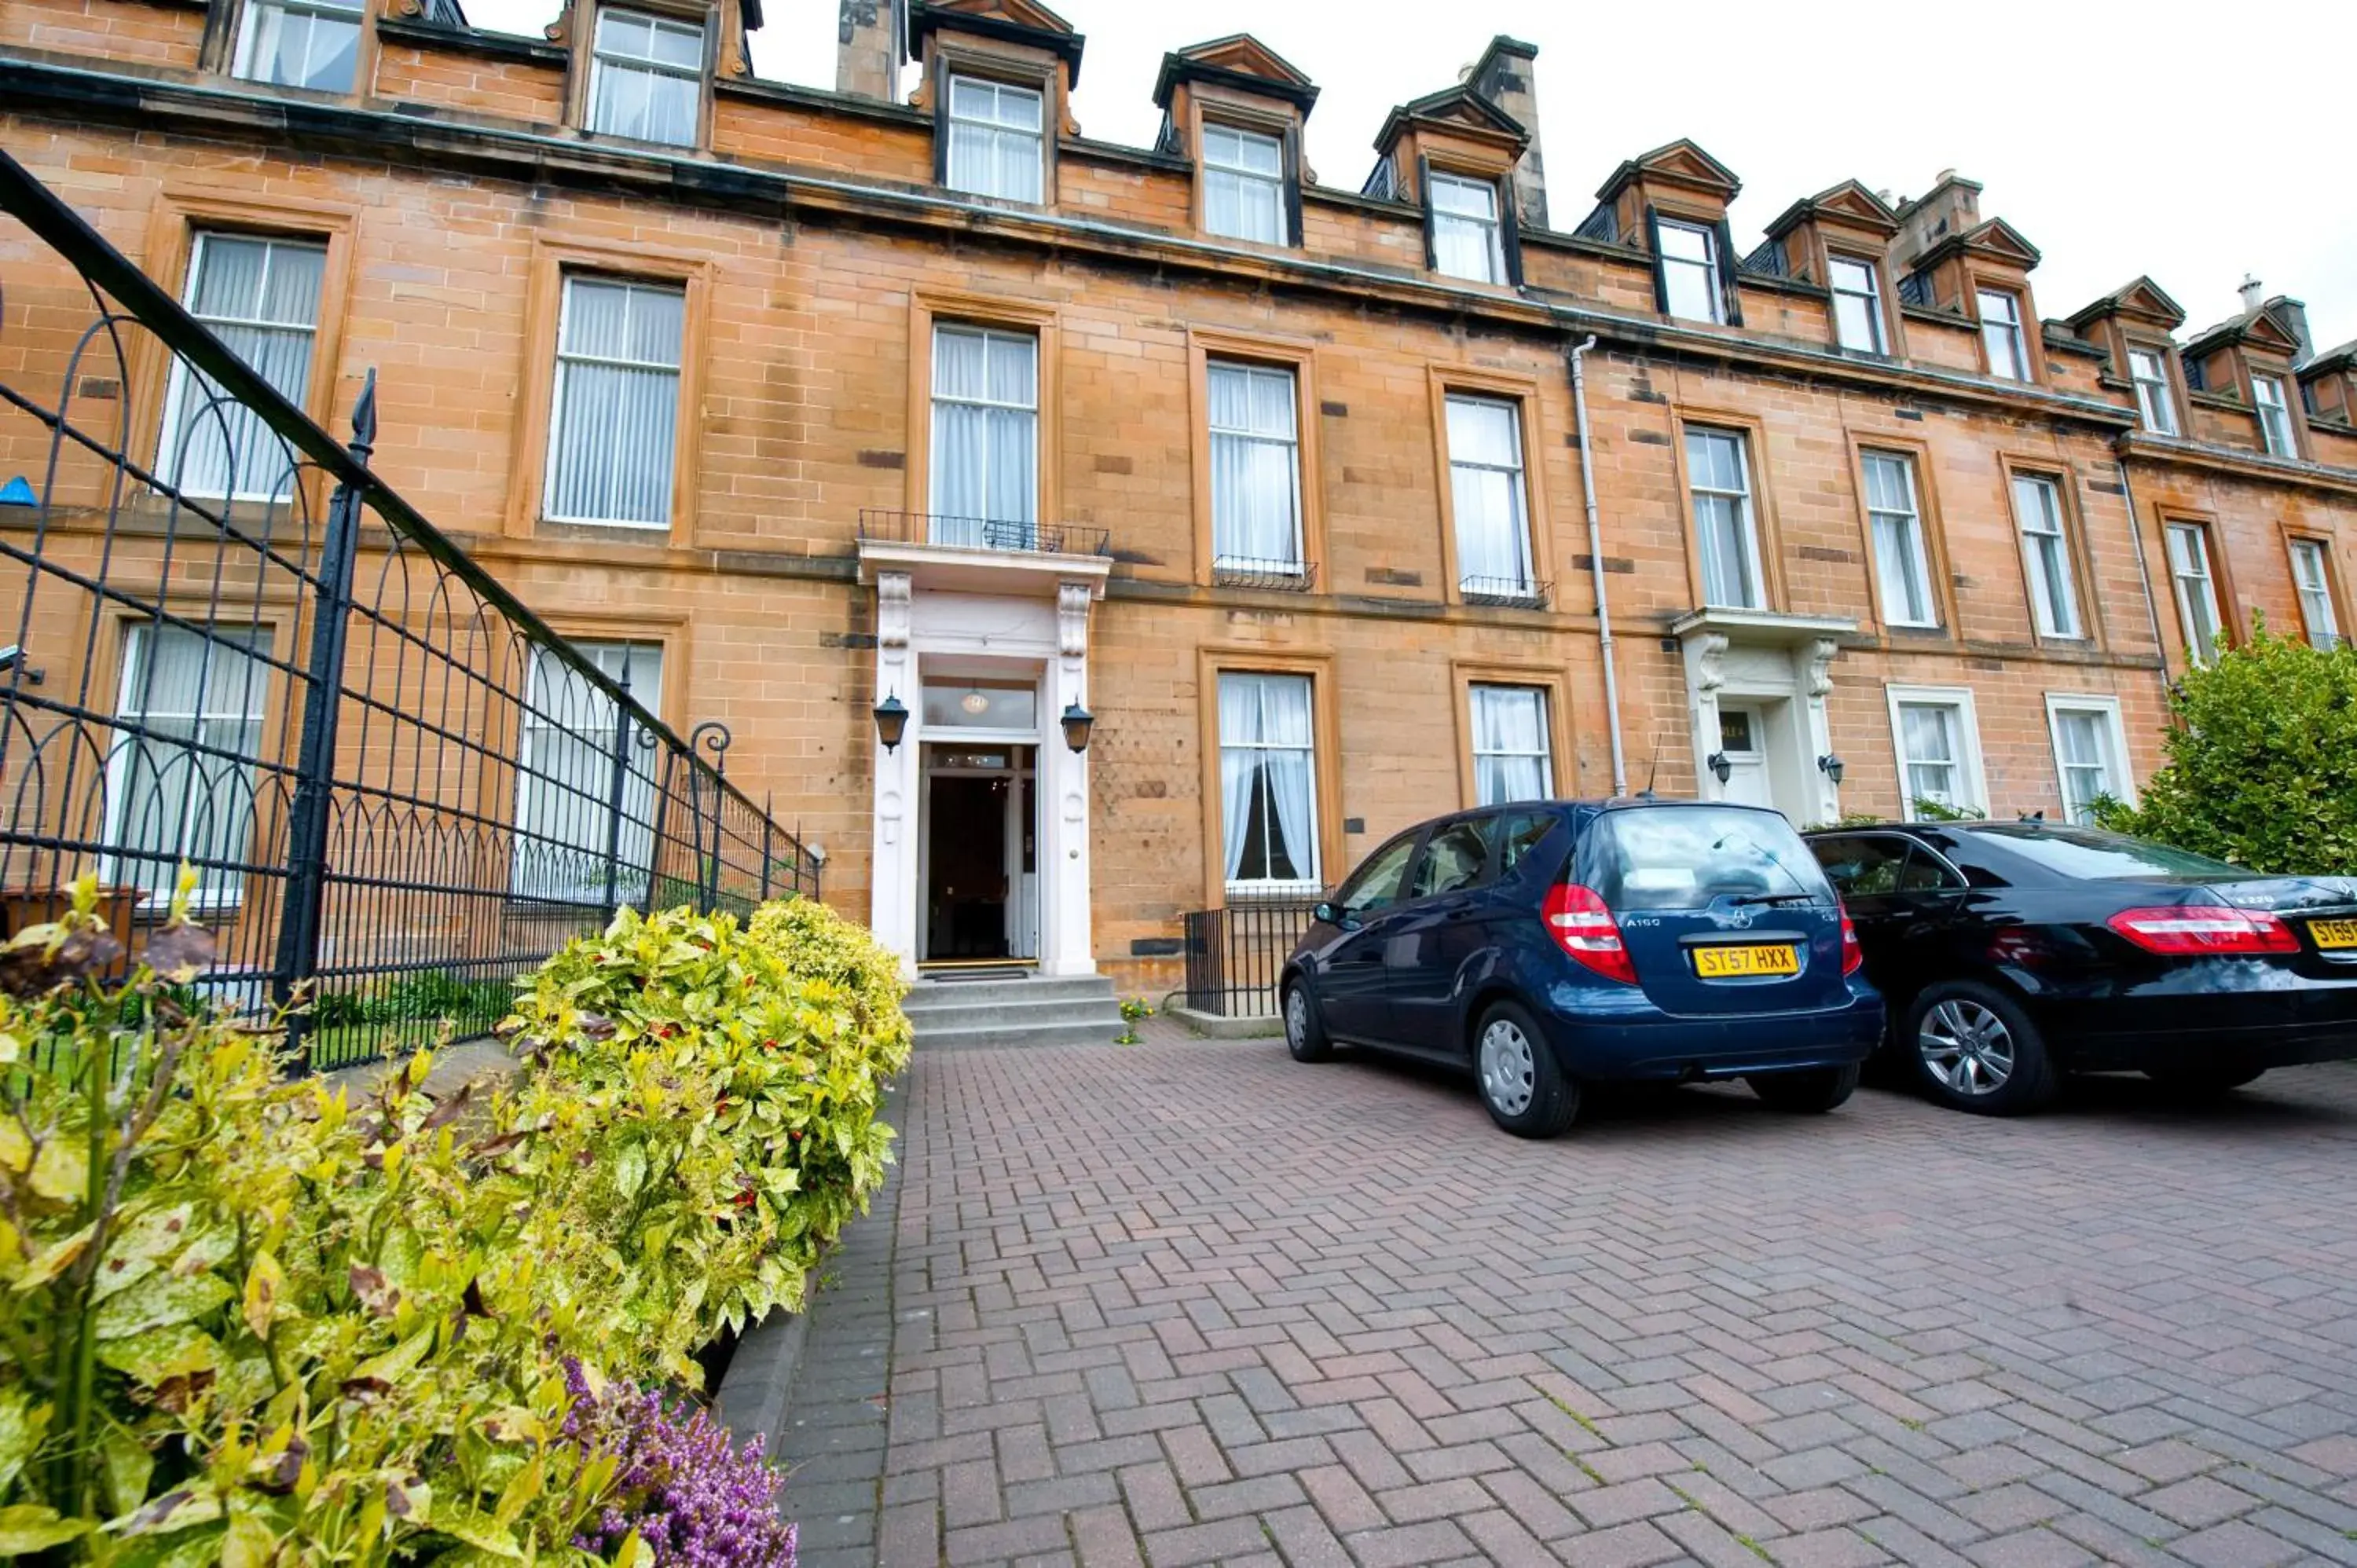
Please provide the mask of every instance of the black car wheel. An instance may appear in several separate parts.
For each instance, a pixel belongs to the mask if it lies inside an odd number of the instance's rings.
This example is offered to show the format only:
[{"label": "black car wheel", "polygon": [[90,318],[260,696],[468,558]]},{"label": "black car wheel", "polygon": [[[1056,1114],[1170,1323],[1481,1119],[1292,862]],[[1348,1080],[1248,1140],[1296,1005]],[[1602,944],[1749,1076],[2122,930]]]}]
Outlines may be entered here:
[{"label": "black car wheel", "polygon": [[1760,1101],[1777,1110],[1801,1113],[1826,1113],[1839,1107],[1850,1098],[1860,1081],[1860,1068],[1856,1064],[1836,1068],[1752,1074],[1746,1080]]},{"label": "black car wheel", "polygon": [[1496,1125],[1518,1136],[1537,1139],[1555,1137],[1569,1126],[1578,1110],[1578,1085],[1563,1070],[1529,1014],[1514,1004],[1500,1002],[1485,1011],[1477,1028],[1475,1058],[1482,1100]]},{"label": "black car wheel", "polygon": [[1315,1002],[1306,984],[1297,980],[1286,986],[1282,1005],[1285,1032],[1289,1052],[1296,1061],[1315,1062],[1328,1059],[1332,1055],[1332,1044],[1323,1026]]},{"label": "black car wheel", "polygon": [[1979,1114],[2011,1115],[2036,1110],[2052,1098],[2060,1080],[2037,1026],[2017,1002],[1997,988],[1976,982],[1946,982],[1926,988],[1910,1006],[1901,1036],[1919,1080],[1932,1098],[1948,1106]]},{"label": "black car wheel", "polygon": [[2170,1092],[2189,1097],[2200,1097],[2229,1092],[2250,1084],[2264,1075],[2266,1068],[2231,1061],[2188,1067],[2144,1069],[2146,1076]]}]

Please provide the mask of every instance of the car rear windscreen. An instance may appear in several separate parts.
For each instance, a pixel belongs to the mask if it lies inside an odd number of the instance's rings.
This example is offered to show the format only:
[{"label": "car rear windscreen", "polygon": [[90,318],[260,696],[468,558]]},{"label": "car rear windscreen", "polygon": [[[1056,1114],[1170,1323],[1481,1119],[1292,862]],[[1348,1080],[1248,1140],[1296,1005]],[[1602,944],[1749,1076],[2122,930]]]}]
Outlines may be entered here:
[{"label": "car rear windscreen", "polygon": [[1612,811],[1600,817],[1589,833],[1587,881],[1614,911],[1701,909],[1721,897],[1801,895],[1833,901],[1833,893],[1813,854],[1784,818],[1772,812],[1731,807],[1684,806]]},{"label": "car rear windscreen", "polygon": [[2248,880],[2257,874],[2219,860],[2162,843],[2093,829],[2003,824],[1973,830],[1975,837],[2000,841],[2005,848],[2053,871],[2074,877],[2104,879],[2176,879]]}]

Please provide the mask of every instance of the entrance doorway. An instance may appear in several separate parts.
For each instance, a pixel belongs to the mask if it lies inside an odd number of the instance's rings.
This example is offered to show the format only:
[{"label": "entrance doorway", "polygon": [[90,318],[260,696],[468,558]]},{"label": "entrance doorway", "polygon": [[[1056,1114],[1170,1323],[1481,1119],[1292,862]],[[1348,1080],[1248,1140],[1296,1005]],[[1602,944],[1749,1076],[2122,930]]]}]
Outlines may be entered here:
[{"label": "entrance doorway", "polygon": [[1038,955],[1037,798],[1035,746],[968,743],[924,745],[922,759],[922,815],[923,963],[942,964],[1030,961]]},{"label": "entrance doorway", "polygon": [[1767,714],[1762,704],[1735,703],[1722,699],[1719,707],[1722,752],[1730,768],[1722,797],[1730,801],[1762,807],[1774,806],[1767,760]]}]

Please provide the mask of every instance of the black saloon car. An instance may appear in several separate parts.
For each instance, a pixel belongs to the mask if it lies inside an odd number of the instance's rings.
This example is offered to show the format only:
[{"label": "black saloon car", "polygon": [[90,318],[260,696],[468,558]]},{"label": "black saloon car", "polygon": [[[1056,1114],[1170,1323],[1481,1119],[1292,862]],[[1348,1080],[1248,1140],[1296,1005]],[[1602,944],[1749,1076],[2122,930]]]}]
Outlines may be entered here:
[{"label": "black saloon car", "polygon": [[2064,1072],[2135,1070],[2192,1092],[2220,1092],[2247,1084],[2273,1067],[2357,1057],[2357,878],[2269,876],[2164,845],[2090,828],[2036,822],[1930,823],[1816,831],[1808,841],[1855,922],[1869,978],[1889,1002],[1889,1049],[1939,1101],[1987,1115],[2029,1112],[2050,1098]]}]

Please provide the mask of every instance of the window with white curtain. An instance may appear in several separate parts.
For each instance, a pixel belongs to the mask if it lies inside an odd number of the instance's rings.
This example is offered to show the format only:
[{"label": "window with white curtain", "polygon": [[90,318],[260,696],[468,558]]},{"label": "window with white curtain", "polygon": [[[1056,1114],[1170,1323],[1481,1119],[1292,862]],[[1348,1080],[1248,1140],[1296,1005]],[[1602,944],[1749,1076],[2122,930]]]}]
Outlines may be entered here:
[{"label": "window with white curtain", "polygon": [[1203,127],[1204,221],[1211,233],[1265,243],[1285,243],[1286,237],[1283,144],[1277,137],[1208,123]]},{"label": "window with white curtain", "polygon": [[2049,638],[2075,639],[2082,635],[2065,524],[2058,489],[2052,478],[2021,474],[2012,479],[2012,489],[2037,631]]},{"label": "window with white curtain", "polygon": [[2290,544],[2295,583],[2309,639],[2315,647],[2329,649],[2338,646],[2341,639],[2338,628],[2329,548],[2324,542],[2312,539],[2295,539]]},{"label": "window with white curtain", "polygon": [[[516,897],[597,905],[604,901],[614,840],[613,768],[619,709],[608,696],[544,647],[533,650],[517,755],[519,780],[511,886]],[[616,897],[622,902],[640,902],[646,896],[653,849],[652,779],[635,743],[628,755],[615,872]],[[573,647],[603,674],[627,686],[632,700],[651,713],[659,713],[662,651],[659,643],[576,641]]]},{"label": "window with white curtain", "polygon": [[1953,811],[1985,811],[1976,726],[1969,693],[1960,690],[1892,687],[1889,692],[1902,794],[1902,815],[1920,815],[1924,803]]},{"label": "window with white curtain", "polygon": [[2158,351],[2132,348],[2127,354],[2142,424],[2147,431],[2172,436],[2179,434],[2172,392],[2162,355]]},{"label": "window with white curtain", "polygon": [[1661,220],[1658,224],[1660,252],[1658,261],[1667,314],[1675,317],[1717,323],[1725,321],[1723,300],[1720,288],[1717,233],[1706,226]]},{"label": "window with white curtain", "polygon": [[946,183],[954,190],[1031,203],[1041,201],[1044,175],[1043,95],[1039,90],[976,78],[952,75],[949,81]]},{"label": "window with white curtain", "polygon": [[2251,377],[2253,395],[2266,451],[2273,456],[2292,458],[2298,455],[2283,382],[2277,377],[2255,374]]},{"label": "window with white curtain", "polygon": [[1932,587],[1925,535],[1917,496],[1913,461],[1904,455],[1869,452],[1862,456],[1870,532],[1886,623],[1898,626],[1932,627],[1939,625],[1939,607]]},{"label": "window with white curtain", "polygon": [[1470,687],[1473,758],[1477,804],[1487,805],[1548,799],[1553,796],[1552,763],[1545,692],[1543,688],[1478,683]]},{"label": "window with white curtain", "polygon": [[1765,604],[1755,521],[1749,488],[1746,437],[1738,433],[1690,426],[1685,433],[1685,449],[1706,606],[1757,609]]},{"label": "window with white curtain", "polygon": [[1876,268],[1870,262],[1835,255],[1829,257],[1829,271],[1838,342],[1845,348],[1878,355],[1887,352],[1885,328]]},{"label": "window with white curtain", "polygon": [[[327,250],[318,243],[199,231],[194,238],[184,304],[269,385],[299,406],[306,403],[310,380]],[[171,363],[156,468],[160,480],[187,495],[262,499],[283,499],[292,494],[295,453],[259,416],[221,391],[219,385],[175,355]]]},{"label": "window with white curtain", "polygon": [[1233,892],[1307,891],[1320,887],[1311,682],[1307,675],[1223,671],[1218,677],[1220,755],[1226,886]]},{"label": "window with white curtain", "polygon": [[1211,448],[1214,565],[1218,570],[1298,575],[1304,570],[1296,381],[1291,370],[1212,360],[1207,366],[1208,420]]},{"label": "window with white curtain", "polygon": [[256,810],[255,776],[271,669],[258,654],[266,653],[266,639],[259,628],[195,628],[159,623],[133,624],[125,633],[116,708],[117,725],[106,765],[107,843],[117,849],[100,866],[101,881],[143,887],[158,903],[172,897],[182,861],[197,873],[196,902],[212,908],[234,902],[240,894]]},{"label": "window with white curtain", "polygon": [[1428,176],[1435,269],[1446,276],[1484,283],[1500,283],[1505,275],[1496,183],[1435,172]]},{"label": "window with white curtain", "polygon": [[2048,702],[2050,724],[2066,817],[2073,822],[2092,822],[2095,803],[2104,799],[2127,800],[2129,788],[2124,758],[2119,713],[2116,703],[2105,699],[2050,696]]},{"label": "window with white curtain", "polygon": [[1032,334],[976,327],[937,325],[933,341],[931,446],[929,462],[932,542],[972,547],[1030,549],[1038,544],[1038,338]]},{"label": "window with white curtain", "polygon": [[1984,289],[1976,292],[1976,302],[1989,373],[2004,379],[2028,381],[2029,364],[2023,335],[2019,297],[2008,292]]},{"label": "window with white curtain", "polygon": [[552,521],[667,528],[672,517],[685,295],[680,288],[588,276],[567,276],[563,286],[544,511]]},{"label": "window with white curtain", "polygon": [[363,6],[355,0],[251,0],[244,12],[232,59],[232,74],[242,80],[334,92],[349,92],[354,85]]},{"label": "window with white curtain", "polygon": [[2174,592],[2190,660],[2196,663],[2207,663],[2216,656],[2221,616],[2206,527],[2192,522],[2170,522],[2166,527],[2167,545]]},{"label": "window with white curtain", "polygon": [[1525,598],[1535,592],[1518,404],[1512,401],[1450,394],[1446,400],[1447,433],[1460,592],[1469,596]]},{"label": "window with white curtain", "polygon": [[694,145],[698,138],[705,42],[702,24],[611,9],[598,11],[590,74],[588,129],[594,132],[674,145]]}]

